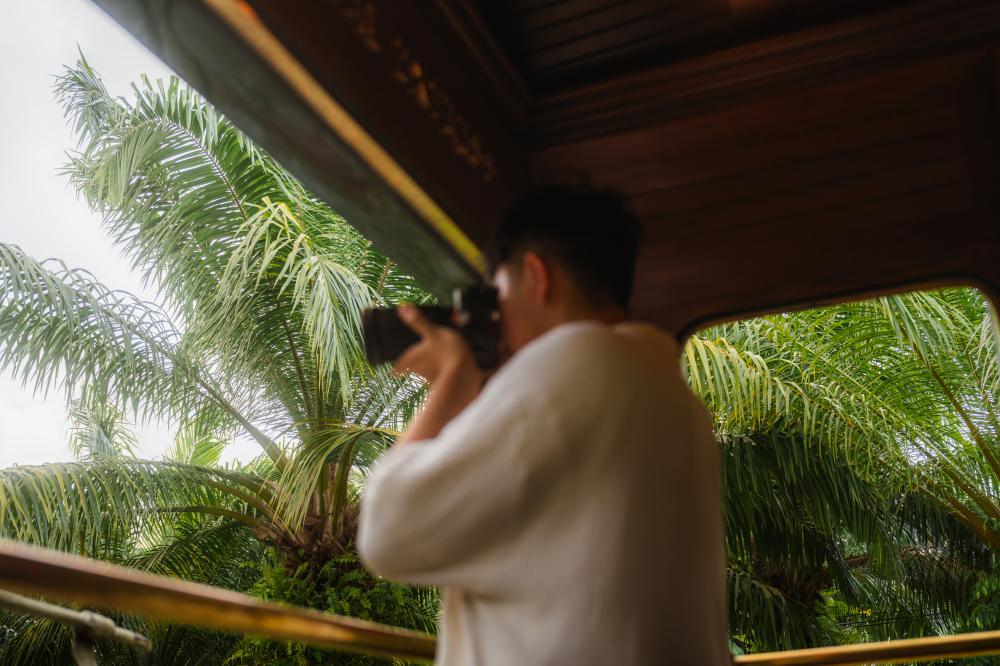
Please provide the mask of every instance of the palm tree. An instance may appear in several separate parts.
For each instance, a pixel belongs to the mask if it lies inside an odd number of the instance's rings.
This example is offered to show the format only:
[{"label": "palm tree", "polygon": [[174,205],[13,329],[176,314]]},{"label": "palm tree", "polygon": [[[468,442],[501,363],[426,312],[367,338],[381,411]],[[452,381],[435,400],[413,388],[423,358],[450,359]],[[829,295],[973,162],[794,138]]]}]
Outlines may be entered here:
[{"label": "palm tree", "polygon": [[[61,389],[73,407],[77,461],[0,471],[0,535],[242,590],[251,582],[238,564],[252,560],[259,575],[265,553],[294,579],[317,580],[333,561],[360,572],[353,550],[358,476],[393,439],[423,397],[420,383],[365,364],[360,333],[361,310],[374,305],[430,299],[415,282],[199,97],[177,81],[140,81],[131,101],[111,96],[83,57],[57,79],[57,96],[81,141],[65,170],[72,185],[102,217],[114,242],[161,297],[164,308],[104,286],[89,274],[53,260],[39,262],[12,245],[0,244],[0,365],[39,392]],[[174,449],[163,461],[135,459],[125,414],[171,423],[178,433]],[[261,456],[245,465],[219,466],[221,448],[240,437],[258,443]],[[427,615],[408,619],[427,628]]]},{"label": "palm tree", "polygon": [[866,379],[865,393],[895,408],[908,427],[900,434],[901,447],[911,473],[911,484],[948,511],[992,551],[1000,551],[1000,538],[992,522],[1000,519],[1000,453],[998,443],[1000,400],[1000,368],[994,316],[987,300],[972,289],[950,289],[857,303],[819,314],[812,326],[823,333],[816,337],[817,351],[846,374]]},{"label": "palm tree", "polygon": [[[989,461],[996,443],[997,356],[988,307],[982,297],[972,290],[951,290],[892,297],[720,326],[690,340],[684,356],[690,382],[714,413],[723,450],[732,629],[737,642],[759,650],[798,647],[863,638],[889,638],[957,629],[967,614],[973,585],[991,567],[995,540],[985,499],[998,484]],[[864,630],[851,633],[833,623],[829,615],[852,610],[865,613]]]}]

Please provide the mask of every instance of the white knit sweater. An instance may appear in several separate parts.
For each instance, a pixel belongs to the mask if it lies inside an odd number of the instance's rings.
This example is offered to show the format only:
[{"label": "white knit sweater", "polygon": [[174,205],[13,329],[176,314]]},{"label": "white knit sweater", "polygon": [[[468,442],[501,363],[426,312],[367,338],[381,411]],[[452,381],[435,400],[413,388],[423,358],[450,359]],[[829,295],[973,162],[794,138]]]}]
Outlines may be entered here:
[{"label": "white knit sweater", "polygon": [[433,441],[410,443],[389,451],[377,464],[365,488],[358,539],[360,555],[373,571],[401,582],[444,587],[443,620],[437,662],[446,666],[508,665],[630,665],[667,664],[709,666],[728,664],[723,574],[724,563],[718,451],[706,413],[681,378],[675,341],[652,327],[633,323],[613,327],[580,321],[558,327],[525,347],[491,379],[479,397]]}]

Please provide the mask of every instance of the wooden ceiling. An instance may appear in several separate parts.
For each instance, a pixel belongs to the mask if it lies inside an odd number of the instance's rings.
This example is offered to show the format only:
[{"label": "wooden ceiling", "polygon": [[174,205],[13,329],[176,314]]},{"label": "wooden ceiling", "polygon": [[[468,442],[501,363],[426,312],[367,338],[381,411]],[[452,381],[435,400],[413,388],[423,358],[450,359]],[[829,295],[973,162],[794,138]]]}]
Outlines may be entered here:
[{"label": "wooden ceiling", "polygon": [[621,189],[645,223],[648,237],[637,272],[636,313],[682,335],[713,321],[921,285],[972,282],[1000,295],[999,163],[1000,4],[992,0],[511,0],[430,0],[413,4],[381,0],[96,0],[383,248],[439,292],[473,277],[478,258],[465,238],[479,244],[512,198],[536,181],[584,180]]},{"label": "wooden ceiling", "polygon": [[494,41],[505,52],[533,93],[543,95],[730,48],[756,40],[904,4],[906,0],[518,0],[513,2],[473,1],[474,12],[486,23]]}]

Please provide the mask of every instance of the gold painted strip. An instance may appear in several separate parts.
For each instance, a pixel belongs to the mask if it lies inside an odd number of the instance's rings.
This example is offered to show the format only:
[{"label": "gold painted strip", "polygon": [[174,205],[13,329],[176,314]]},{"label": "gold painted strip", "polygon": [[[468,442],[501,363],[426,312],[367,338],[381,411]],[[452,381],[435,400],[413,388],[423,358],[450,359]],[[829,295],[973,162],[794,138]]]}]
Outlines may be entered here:
[{"label": "gold painted strip", "polygon": [[121,611],[156,620],[206,627],[223,631],[262,636],[272,639],[311,643],[359,653],[430,661],[435,655],[435,640],[433,636],[317,611],[265,602],[247,595],[215,587],[147,573],[78,556],[0,539],[0,588],[24,594],[41,595],[51,601],[78,602],[104,609]]},{"label": "gold painted strip", "polygon": [[481,251],[450,217],[393,158],[319,83],[259,19],[251,7],[241,0],[201,0],[227,24],[266,62],[271,66],[342,140],[349,146],[450,246],[472,267],[482,274],[486,269],[486,261]]}]

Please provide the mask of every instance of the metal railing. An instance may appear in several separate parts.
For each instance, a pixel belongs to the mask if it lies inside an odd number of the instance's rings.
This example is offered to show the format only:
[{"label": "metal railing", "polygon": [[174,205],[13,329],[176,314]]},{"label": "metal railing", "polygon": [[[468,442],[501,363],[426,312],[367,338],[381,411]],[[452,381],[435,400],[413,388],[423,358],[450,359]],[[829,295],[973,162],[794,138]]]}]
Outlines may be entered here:
[{"label": "metal railing", "polygon": [[[250,596],[205,585],[159,576],[60,552],[0,540],[0,588],[43,596],[54,601],[75,602],[158,620],[280,640],[302,642],[354,652],[416,660],[433,660],[436,640],[429,635],[316,611],[261,601]],[[933,659],[1000,654],[1000,630],[941,637],[934,637],[736,656],[733,664],[751,666],[828,666],[929,661]]]},{"label": "metal railing", "polygon": [[109,618],[89,610],[77,611],[15,594],[5,590],[0,590],[0,606],[20,614],[35,616],[72,626],[73,636],[71,654],[77,666],[93,666],[97,665],[95,642],[99,640],[110,640],[128,645],[134,648],[141,654],[148,657],[152,652],[152,643],[150,639],[142,635],[119,627]]}]

